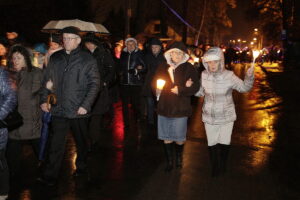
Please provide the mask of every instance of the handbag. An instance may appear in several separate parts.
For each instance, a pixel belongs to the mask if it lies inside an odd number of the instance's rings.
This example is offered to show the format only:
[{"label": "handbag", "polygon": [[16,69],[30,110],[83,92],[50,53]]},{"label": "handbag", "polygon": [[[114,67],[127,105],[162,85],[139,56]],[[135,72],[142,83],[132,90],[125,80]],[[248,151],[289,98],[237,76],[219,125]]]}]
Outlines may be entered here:
[{"label": "handbag", "polygon": [[19,113],[17,108],[16,108],[11,112],[10,112],[4,120],[0,120],[0,128],[7,128],[9,132],[10,131],[13,130],[17,128],[18,128],[23,125],[23,118],[20,113]]}]

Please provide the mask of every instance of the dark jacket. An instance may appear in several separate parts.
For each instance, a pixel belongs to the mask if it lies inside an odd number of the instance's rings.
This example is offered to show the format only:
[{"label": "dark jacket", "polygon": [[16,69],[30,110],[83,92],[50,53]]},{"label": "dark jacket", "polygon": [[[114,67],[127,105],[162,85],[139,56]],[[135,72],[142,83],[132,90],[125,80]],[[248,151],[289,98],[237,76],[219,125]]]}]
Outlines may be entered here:
[{"label": "dark jacket", "polygon": [[[143,85],[145,76],[146,68],[146,66],[143,60],[143,55],[141,51],[137,49],[135,51],[131,52],[131,53],[127,51],[123,51],[120,58],[120,67],[119,65],[120,81],[121,85]],[[137,66],[140,66],[138,65],[142,66],[142,70],[137,70]]]},{"label": "dark jacket", "polygon": [[96,60],[101,79],[100,88],[100,92],[99,92],[92,108],[92,114],[97,115],[103,114],[108,110],[112,100],[111,99],[109,95],[109,90],[108,92],[109,87],[113,85],[116,79],[115,65],[114,62],[113,58],[110,52],[100,45],[93,51],[95,52],[91,53]]},{"label": "dark jacket", "polygon": [[[8,114],[14,109],[17,103],[17,96],[15,90],[12,89],[12,85],[9,80],[8,75],[8,74],[5,70],[0,67],[0,120],[1,120],[5,119]],[[6,128],[1,128],[0,131],[0,150],[4,149],[6,146],[8,136],[8,132]]]},{"label": "dark jacket", "polygon": [[[168,73],[168,69],[169,65],[165,63],[159,66],[153,80],[153,84],[154,90],[156,87],[156,79],[162,79],[166,81],[165,85],[161,93],[158,104],[157,110],[157,114],[167,117],[183,117],[190,116],[192,113],[191,100],[191,96],[195,94],[199,89],[199,81],[196,69],[195,69],[190,63],[186,62],[179,65],[176,69],[174,73],[174,78],[175,82],[173,84]],[[190,77],[193,82],[192,87],[185,87],[186,82]],[[178,86],[178,95],[171,93],[171,89],[175,86]]]},{"label": "dark jacket", "polygon": [[17,129],[10,131],[9,138],[18,140],[35,139],[40,137],[42,124],[41,119],[41,110],[39,105],[40,97],[39,92],[41,87],[43,74],[41,69],[33,67],[31,71],[23,70],[17,73],[18,78],[17,83],[18,110],[21,115],[22,115],[24,123],[22,126]]},{"label": "dark jacket", "polygon": [[[105,82],[106,87],[112,85],[116,78],[116,73],[115,64],[112,56],[110,52],[100,45],[91,53],[94,58],[95,58],[97,62],[97,66],[100,74],[100,86],[102,87]],[[90,52],[89,50],[86,51]]]},{"label": "dark jacket", "polygon": [[[191,100],[191,96],[195,94],[199,89],[200,85],[198,75],[196,69],[189,63],[187,61],[189,58],[186,47],[182,42],[174,42],[169,46],[167,51],[164,54],[167,62],[159,66],[156,73],[155,77],[153,81],[153,86],[156,86],[156,79],[162,79],[166,82],[161,93],[157,109],[157,114],[167,117],[186,117],[192,114]],[[176,64],[172,61],[171,57],[171,52],[176,49],[181,50],[184,54],[181,62]],[[171,79],[168,70],[171,64],[176,67],[172,73],[174,77],[174,84]],[[186,81],[190,79],[194,82],[190,87],[186,87]],[[178,87],[178,95],[171,92],[171,89],[176,86]]]},{"label": "dark jacket", "polygon": [[41,103],[45,103],[49,92],[46,87],[46,82],[51,79],[53,82],[53,92],[56,96],[57,100],[57,104],[51,107],[51,112],[54,117],[55,116],[69,118],[77,118],[88,117],[90,114],[82,115],[77,115],[77,110],[81,107],[85,108],[89,113],[96,97],[99,91],[100,83],[100,78],[96,60],[88,53],[78,48],[67,54],[64,49],[54,53],[50,58],[50,60],[45,72],[42,91]]},{"label": "dark jacket", "polygon": [[[166,61],[161,48],[161,52],[156,56],[151,51],[145,55],[145,62],[147,69],[147,71],[144,84],[142,91],[142,95],[144,96],[151,97],[153,96],[153,91],[151,86],[153,78],[157,69],[159,65],[165,62],[167,62]],[[153,43],[150,43],[150,48],[152,44]]]}]

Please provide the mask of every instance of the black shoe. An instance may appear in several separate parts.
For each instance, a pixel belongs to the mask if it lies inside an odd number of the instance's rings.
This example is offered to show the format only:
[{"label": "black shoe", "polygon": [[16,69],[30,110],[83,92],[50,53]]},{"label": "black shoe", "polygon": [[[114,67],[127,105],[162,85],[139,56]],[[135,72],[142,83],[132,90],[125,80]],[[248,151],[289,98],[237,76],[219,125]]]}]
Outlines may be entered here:
[{"label": "black shoe", "polygon": [[76,169],[74,173],[72,175],[73,177],[77,177],[87,175],[87,170],[77,169]]},{"label": "black shoe", "polygon": [[39,177],[35,180],[38,182],[46,186],[52,187],[56,185],[56,181],[51,181],[53,180],[46,179],[42,177]]}]

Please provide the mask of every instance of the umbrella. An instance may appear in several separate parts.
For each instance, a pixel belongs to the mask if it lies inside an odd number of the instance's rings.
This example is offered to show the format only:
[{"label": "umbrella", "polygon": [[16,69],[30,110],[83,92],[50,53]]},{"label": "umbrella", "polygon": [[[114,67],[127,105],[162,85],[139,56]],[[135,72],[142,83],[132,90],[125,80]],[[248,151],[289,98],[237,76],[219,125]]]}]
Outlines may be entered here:
[{"label": "umbrella", "polygon": [[[49,124],[51,121],[51,113],[49,112],[43,112],[42,121],[42,127],[40,140],[39,145],[39,160],[42,161],[44,160],[45,156],[45,151],[47,144],[49,132]],[[56,104],[56,98],[54,94],[49,94],[47,97],[47,102],[48,108],[50,104]]]},{"label": "umbrella", "polygon": [[45,149],[47,144],[49,131],[49,124],[51,120],[51,116],[50,112],[43,112],[42,121],[42,127],[40,140],[39,147],[39,160],[42,161],[44,160],[45,154]]},{"label": "umbrella", "polygon": [[78,19],[73,19],[71,20],[53,20],[48,22],[42,29],[43,32],[47,32],[51,33],[56,32],[68,26],[74,26],[80,29],[82,33],[83,32],[91,32],[103,34],[109,34],[109,32],[103,25],[95,23],[83,21]]}]

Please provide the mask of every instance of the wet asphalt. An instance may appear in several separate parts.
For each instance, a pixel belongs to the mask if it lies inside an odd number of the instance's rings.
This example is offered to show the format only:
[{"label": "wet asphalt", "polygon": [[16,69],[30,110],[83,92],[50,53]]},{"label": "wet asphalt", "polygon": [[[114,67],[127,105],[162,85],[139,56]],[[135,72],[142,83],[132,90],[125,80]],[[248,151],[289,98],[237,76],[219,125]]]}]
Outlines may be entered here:
[{"label": "wet asphalt", "polygon": [[[234,127],[228,165],[228,173],[218,178],[211,178],[206,138],[203,124],[201,120],[201,110],[203,99],[193,98],[194,114],[189,120],[189,127],[184,152],[183,168],[174,170],[169,173],[164,173],[164,154],[161,141],[157,140],[156,128],[148,125],[145,120],[137,122],[134,118],[130,119],[130,126],[125,128],[123,126],[121,102],[114,104],[114,116],[112,120],[106,119],[102,130],[99,130],[101,141],[98,148],[92,149],[88,157],[89,174],[79,177],[72,177],[75,167],[76,150],[72,136],[69,133],[66,151],[61,170],[59,181],[57,187],[46,187],[35,181],[39,174],[38,163],[29,145],[23,148],[22,172],[18,177],[11,181],[10,199],[17,200],[136,200],[194,200],[198,199],[207,200],[273,200],[300,199],[300,132],[300,106],[299,79],[300,71],[293,69],[284,69],[281,64],[269,64],[256,65],[255,75],[256,79],[252,91],[246,94],[234,93],[234,97],[238,118]],[[242,77],[249,64],[236,64],[232,67],[236,74]]]}]

